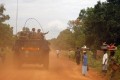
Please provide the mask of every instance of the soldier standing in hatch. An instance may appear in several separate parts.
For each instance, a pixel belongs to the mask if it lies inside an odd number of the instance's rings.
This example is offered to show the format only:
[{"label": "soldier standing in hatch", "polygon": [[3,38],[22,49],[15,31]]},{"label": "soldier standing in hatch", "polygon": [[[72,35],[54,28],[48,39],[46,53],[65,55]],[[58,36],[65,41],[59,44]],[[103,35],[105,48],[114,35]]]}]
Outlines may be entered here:
[{"label": "soldier standing in hatch", "polygon": [[48,34],[48,32],[44,33],[41,32],[41,29],[38,29],[37,32],[37,37],[38,39],[42,39],[43,40],[44,39],[44,35]]},{"label": "soldier standing in hatch", "polygon": [[32,28],[32,32],[30,34],[30,38],[32,39],[36,39],[36,35],[35,28]]}]

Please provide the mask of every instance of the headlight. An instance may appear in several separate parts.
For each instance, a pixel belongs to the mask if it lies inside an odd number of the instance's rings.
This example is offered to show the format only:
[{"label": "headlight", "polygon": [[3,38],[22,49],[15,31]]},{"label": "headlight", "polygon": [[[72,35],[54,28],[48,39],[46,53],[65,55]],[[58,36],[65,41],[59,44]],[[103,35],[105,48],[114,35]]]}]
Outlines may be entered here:
[{"label": "headlight", "polygon": [[37,48],[38,50],[40,49],[38,48]]},{"label": "headlight", "polygon": [[24,48],[25,47],[20,48],[23,50]]}]

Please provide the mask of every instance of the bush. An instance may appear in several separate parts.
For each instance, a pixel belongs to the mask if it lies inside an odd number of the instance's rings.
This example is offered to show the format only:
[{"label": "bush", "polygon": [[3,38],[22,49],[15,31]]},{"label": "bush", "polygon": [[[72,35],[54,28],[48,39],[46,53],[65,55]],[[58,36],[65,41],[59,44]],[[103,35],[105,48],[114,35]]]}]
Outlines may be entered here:
[{"label": "bush", "polygon": [[102,63],[102,58],[98,59],[95,59],[93,55],[93,52],[91,51],[86,52],[88,53],[88,65],[93,68],[99,71],[101,71]]},{"label": "bush", "polygon": [[116,59],[118,64],[120,64],[120,44],[117,48],[117,50],[115,56]]}]

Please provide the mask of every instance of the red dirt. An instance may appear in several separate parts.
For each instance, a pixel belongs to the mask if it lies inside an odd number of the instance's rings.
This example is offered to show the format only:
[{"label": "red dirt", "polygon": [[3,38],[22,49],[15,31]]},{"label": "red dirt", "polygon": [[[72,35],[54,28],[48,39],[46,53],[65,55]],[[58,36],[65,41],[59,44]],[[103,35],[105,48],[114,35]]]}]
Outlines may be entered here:
[{"label": "red dirt", "polygon": [[[44,70],[40,67],[42,66],[36,65],[32,65],[34,64],[28,65],[24,65],[25,68],[21,69],[17,70],[19,69],[14,69],[14,66],[13,66],[11,61],[10,60],[6,60],[6,62],[3,67],[3,68],[0,69],[0,80],[105,80],[102,76],[93,70],[91,69],[89,70],[87,75],[85,76],[84,77],[81,73],[81,65],[77,66],[76,63],[73,62],[66,58],[61,57],[61,55],[58,59],[56,56],[56,54],[53,50],[50,54],[50,66],[49,70]],[[8,57],[7,59],[9,59]]]}]

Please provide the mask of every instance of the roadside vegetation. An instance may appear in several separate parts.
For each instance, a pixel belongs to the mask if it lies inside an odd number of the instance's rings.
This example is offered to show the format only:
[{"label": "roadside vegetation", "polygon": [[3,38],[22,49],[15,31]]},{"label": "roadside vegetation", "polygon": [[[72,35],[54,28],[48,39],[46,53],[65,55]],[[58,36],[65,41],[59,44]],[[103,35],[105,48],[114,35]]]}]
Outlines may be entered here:
[{"label": "roadside vegetation", "polygon": [[[115,57],[117,61],[116,63],[119,65],[120,63],[120,47],[119,49],[120,41],[120,7],[120,1],[118,0],[108,0],[104,2],[102,2],[98,1],[96,5],[93,7],[89,7],[86,9],[82,9],[79,14],[78,17],[74,20],[70,20],[68,23],[68,27],[63,32],[62,30],[58,37],[50,40],[51,44],[54,47],[52,48],[63,50],[75,50],[77,46],[78,47],[81,47],[85,45],[90,48],[93,52],[94,54],[96,50],[100,50],[101,48],[101,46],[104,41],[108,43],[106,44],[115,43],[115,47],[116,45],[118,48],[116,52]],[[100,69],[101,67],[101,59],[99,60],[94,60],[92,57],[92,55],[90,55],[91,57],[89,58],[90,66],[94,68],[96,68],[95,67]],[[71,54],[71,57],[73,57],[73,54]],[[117,75],[116,72],[115,75]],[[114,78],[113,80],[115,80]],[[118,80],[117,78],[116,80]]]},{"label": "roadside vegetation", "polygon": [[0,4],[0,47],[3,47],[12,46],[14,40],[13,33],[13,27],[12,27],[8,24],[7,24],[4,22],[10,19],[9,15],[5,15],[5,12],[6,10],[3,4]]},{"label": "roadside vegetation", "polygon": [[[98,1],[96,5],[94,7],[90,7],[81,10],[78,16],[75,20],[69,20],[67,29],[61,31],[58,37],[50,40],[49,41],[54,49],[57,49],[67,51],[66,54],[67,56],[69,50],[73,50],[74,51],[76,47],[83,47],[81,46],[86,45],[94,52],[88,52],[89,58],[89,63],[91,67],[100,69],[101,67],[101,58],[98,60],[94,59],[93,53],[94,55],[95,51],[100,49],[103,41],[107,42],[107,44],[114,43],[116,44],[114,45],[118,48],[115,55],[116,61],[119,66],[120,62],[120,0],[107,0],[106,2],[102,2]],[[5,8],[3,4],[0,4],[0,47],[12,47],[12,46],[14,42],[15,38],[13,34],[13,27],[6,23],[5,22],[10,19],[10,16],[4,13],[6,9]],[[74,59],[74,53],[70,55],[69,55],[71,59]],[[114,73],[118,78],[117,74],[120,73],[119,68],[118,71],[115,73]],[[113,80],[117,80],[120,79],[115,77]]]}]

